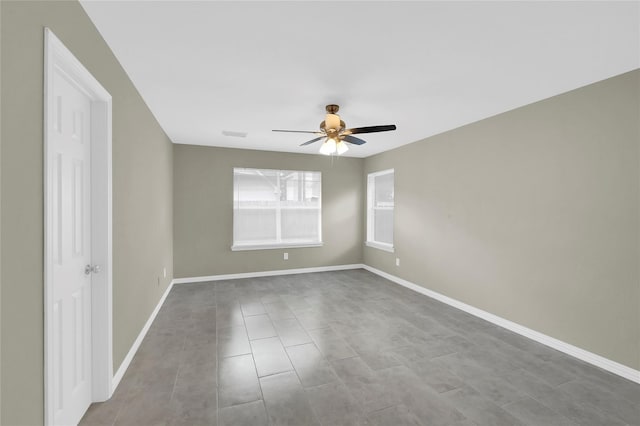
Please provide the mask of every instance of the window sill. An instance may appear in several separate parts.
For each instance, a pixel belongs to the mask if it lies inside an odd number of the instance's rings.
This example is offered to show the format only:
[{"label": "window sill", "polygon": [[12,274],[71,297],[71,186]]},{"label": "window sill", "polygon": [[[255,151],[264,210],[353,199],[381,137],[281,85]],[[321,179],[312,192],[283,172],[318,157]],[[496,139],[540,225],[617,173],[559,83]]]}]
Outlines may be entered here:
[{"label": "window sill", "polygon": [[389,252],[393,253],[395,250],[393,245],[389,244],[382,243],[370,241],[366,241],[365,244],[366,246],[370,247]]},{"label": "window sill", "polygon": [[292,243],[288,244],[286,243],[280,244],[276,244],[242,245],[235,245],[231,247],[231,251],[239,251],[262,250],[275,249],[296,248],[319,247],[323,246],[322,242],[318,243]]}]

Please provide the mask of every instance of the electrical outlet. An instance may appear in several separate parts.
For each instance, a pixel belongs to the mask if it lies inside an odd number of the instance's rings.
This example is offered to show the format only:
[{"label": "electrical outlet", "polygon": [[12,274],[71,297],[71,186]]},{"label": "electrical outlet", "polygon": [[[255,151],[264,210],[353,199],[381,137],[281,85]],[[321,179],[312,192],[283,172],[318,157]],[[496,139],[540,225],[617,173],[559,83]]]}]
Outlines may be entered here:
[{"label": "electrical outlet", "polygon": [[398,266],[399,268],[400,264],[400,259],[398,258],[396,258],[396,266]]},{"label": "electrical outlet", "polygon": [[167,267],[163,268],[163,277],[166,278],[167,276],[167,272],[166,268]]},{"label": "electrical outlet", "polygon": [[284,255],[284,260],[288,260],[289,258],[288,253],[285,252]]}]

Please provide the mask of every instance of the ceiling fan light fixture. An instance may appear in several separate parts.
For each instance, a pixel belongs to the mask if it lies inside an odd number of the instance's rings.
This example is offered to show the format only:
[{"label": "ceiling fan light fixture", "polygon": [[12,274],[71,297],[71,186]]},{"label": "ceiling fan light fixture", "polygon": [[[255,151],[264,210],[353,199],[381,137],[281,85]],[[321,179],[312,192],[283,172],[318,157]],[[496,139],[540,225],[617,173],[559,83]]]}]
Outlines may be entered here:
[{"label": "ceiling fan light fixture", "polygon": [[347,144],[343,141],[339,141],[336,145],[336,150],[338,155],[342,155],[343,153],[347,152],[349,148],[348,148]]},{"label": "ceiling fan light fixture", "polygon": [[332,138],[327,138],[327,139],[322,145],[319,152],[326,155],[330,155],[336,153],[337,148],[335,140]]},{"label": "ceiling fan light fixture", "polygon": [[319,151],[323,155],[341,155],[349,150],[347,143],[357,145],[363,145],[366,141],[352,135],[356,134],[384,132],[396,130],[396,125],[385,125],[369,126],[353,128],[346,128],[345,122],[341,120],[338,114],[339,106],[336,104],[330,104],[326,106],[326,118],[320,124],[319,131],[278,130],[272,130],[276,132],[305,133],[314,134],[316,137],[299,145],[305,146],[324,139]]}]

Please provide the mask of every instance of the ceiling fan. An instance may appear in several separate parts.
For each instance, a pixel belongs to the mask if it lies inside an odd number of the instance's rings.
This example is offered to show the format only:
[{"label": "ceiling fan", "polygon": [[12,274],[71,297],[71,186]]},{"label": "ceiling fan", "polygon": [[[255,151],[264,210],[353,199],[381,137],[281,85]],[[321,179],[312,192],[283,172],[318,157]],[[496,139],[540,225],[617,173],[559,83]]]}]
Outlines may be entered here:
[{"label": "ceiling fan", "polygon": [[326,119],[320,123],[320,131],[275,130],[272,131],[277,132],[302,133],[311,133],[319,136],[303,143],[299,146],[305,146],[323,139],[325,139],[320,149],[320,153],[328,155],[336,154],[341,155],[349,149],[346,143],[361,145],[367,142],[351,135],[357,134],[381,132],[396,130],[396,125],[381,125],[346,129],[345,121],[344,123],[337,114],[340,106],[334,104],[326,105]]}]

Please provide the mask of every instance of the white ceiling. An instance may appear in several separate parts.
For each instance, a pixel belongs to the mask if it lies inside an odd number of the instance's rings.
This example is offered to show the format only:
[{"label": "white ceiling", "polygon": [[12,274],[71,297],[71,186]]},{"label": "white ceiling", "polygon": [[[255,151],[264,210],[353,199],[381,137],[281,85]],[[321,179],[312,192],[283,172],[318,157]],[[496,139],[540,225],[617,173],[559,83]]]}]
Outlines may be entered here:
[{"label": "white ceiling", "polygon": [[[297,146],[314,135],[271,133],[271,129],[316,130],[324,117],[324,104],[336,103],[341,106],[340,115],[349,127],[396,123],[398,131],[360,136],[369,142],[362,146],[352,146],[347,155],[359,157],[369,156],[640,67],[640,2],[334,2],[86,1],[81,3],[168,135],[176,143],[311,153],[317,153],[319,142],[306,147]],[[222,131],[247,132],[246,138],[223,136]]]}]

